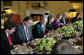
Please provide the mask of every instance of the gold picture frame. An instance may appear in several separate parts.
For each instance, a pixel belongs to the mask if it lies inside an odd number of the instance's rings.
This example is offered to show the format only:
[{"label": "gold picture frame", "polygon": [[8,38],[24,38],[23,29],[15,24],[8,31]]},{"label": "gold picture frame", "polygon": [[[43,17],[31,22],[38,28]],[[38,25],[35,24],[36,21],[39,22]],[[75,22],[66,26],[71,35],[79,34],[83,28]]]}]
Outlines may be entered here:
[{"label": "gold picture frame", "polygon": [[3,5],[6,6],[12,6],[12,1],[3,1]]},{"label": "gold picture frame", "polygon": [[70,3],[83,3],[83,1],[70,1]]}]

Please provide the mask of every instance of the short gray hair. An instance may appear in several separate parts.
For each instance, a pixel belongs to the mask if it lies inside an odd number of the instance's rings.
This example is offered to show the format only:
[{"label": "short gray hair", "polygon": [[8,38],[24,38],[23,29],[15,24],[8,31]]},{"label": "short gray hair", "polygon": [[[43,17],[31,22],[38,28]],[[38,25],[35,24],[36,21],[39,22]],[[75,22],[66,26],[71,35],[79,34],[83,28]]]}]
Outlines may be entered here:
[{"label": "short gray hair", "polygon": [[68,14],[67,12],[64,12],[63,15]]},{"label": "short gray hair", "polygon": [[46,15],[44,15],[39,19],[43,19],[48,18]]}]

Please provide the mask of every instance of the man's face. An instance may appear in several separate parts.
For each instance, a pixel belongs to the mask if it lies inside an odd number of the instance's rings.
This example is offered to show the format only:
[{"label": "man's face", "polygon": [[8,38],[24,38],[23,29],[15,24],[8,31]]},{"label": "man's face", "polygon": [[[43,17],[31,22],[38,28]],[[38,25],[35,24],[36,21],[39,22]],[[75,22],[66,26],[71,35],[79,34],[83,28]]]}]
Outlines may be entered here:
[{"label": "man's face", "polygon": [[31,26],[33,21],[32,20],[28,20],[27,22],[26,20],[26,26],[29,27]]},{"label": "man's face", "polygon": [[68,14],[67,13],[62,16],[65,18],[67,18]]},{"label": "man's face", "polygon": [[13,34],[11,33],[15,32],[15,27],[11,29],[12,30],[7,29],[9,34]]},{"label": "man's face", "polygon": [[79,18],[81,16],[79,15],[76,17]]},{"label": "man's face", "polygon": [[43,24],[45,24],[47,21],[46,17],[45,19],[42,19],[41,22]]},{"label": "man's face", "polygon": [[59,20],[61,20],[62,16],[61,17],[60,15]]}]

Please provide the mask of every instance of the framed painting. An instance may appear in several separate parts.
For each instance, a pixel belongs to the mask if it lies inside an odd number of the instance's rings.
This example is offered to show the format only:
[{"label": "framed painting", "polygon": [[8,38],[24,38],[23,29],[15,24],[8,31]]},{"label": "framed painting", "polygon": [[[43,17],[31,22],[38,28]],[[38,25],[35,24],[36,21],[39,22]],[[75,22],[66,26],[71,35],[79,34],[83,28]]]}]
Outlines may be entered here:
[{"label": "framed painting", "polygon": [[12,1],[3,1],[3,5],[6,6],[12,6]]},{"label": "framed painting", "polygon": [[40,19],[43,15],[44,14],[30,14],[30,15],[33,19],[33,21],[39,21]]},{"label": "framed painting", "polygon": [[83,1],[70,1],[70,3],[83,3]]}]

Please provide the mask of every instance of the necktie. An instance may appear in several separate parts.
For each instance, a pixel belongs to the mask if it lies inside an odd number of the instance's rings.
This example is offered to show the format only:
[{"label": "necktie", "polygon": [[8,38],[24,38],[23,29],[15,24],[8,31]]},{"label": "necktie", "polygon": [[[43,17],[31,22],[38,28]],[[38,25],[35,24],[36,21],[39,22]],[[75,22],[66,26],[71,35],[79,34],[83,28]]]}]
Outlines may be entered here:
[{"label": "necktie", "polygon": [[43,24],[43,33],[45,36],[45,26]]},{"label": "necktie", "polygon": [[27,40],[29,40],[29,33],[27,27],[26,30]]},{"label": "necktie", "polygon": [[9,34],[8,35],[9,45],[12,46],[12,42]]}]

